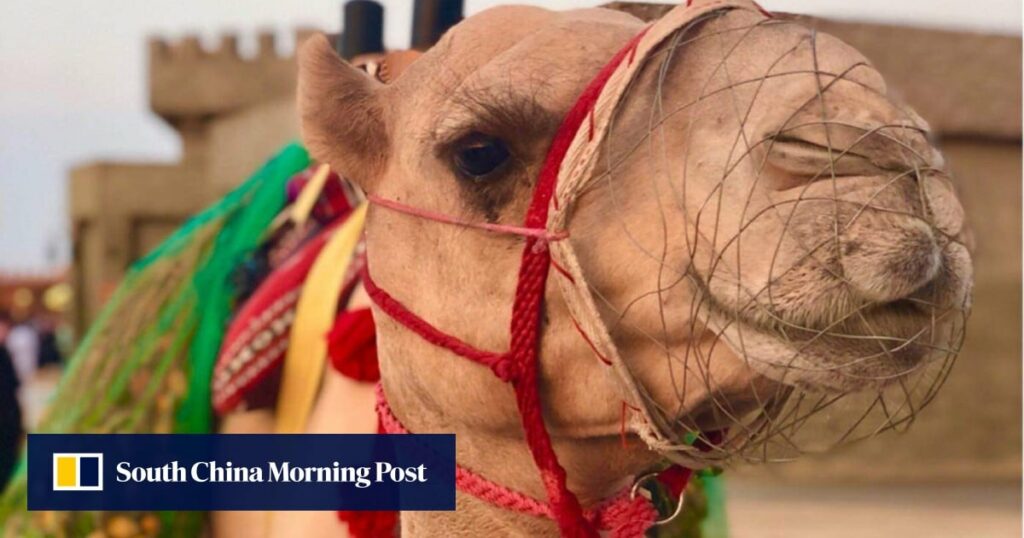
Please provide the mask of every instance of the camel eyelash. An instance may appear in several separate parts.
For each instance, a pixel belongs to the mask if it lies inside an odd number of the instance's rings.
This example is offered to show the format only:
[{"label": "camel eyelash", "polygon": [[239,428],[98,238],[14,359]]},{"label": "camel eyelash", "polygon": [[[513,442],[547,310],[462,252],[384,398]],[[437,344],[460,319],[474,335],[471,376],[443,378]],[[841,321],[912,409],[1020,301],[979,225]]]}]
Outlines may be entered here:
[{"label": "camel eyelash", "polygon": [[535,98],[508,92],[500,92],[489,90],[465,91],[454,98],[454,102],[468,119],[461,125],[434,131],[439,134],[437,147],[440,152],[448,151],[466,137],[474,133],[480,133],[501,139],[508,143],[513,154],[525,156],[531,148],[527,147],[530,141],[547,140],[557,127],[560,120],[559,116],[546,108]]}]

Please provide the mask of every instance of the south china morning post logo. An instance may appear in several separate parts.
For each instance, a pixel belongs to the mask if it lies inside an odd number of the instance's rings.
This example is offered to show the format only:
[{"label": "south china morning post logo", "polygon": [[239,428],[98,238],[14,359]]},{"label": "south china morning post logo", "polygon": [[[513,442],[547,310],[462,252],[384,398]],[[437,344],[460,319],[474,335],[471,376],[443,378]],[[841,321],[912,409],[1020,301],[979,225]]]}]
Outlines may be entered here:
[{"label": "south china morning post logo", "polygon": [[269,461],[266,467],[236,465],[232,462],[202,461],[186,466],[175,460],[158,467],[139,467],[125,461],[116,464],[116,482],[121,483],[187,483],[258,483],[262,482],[305,483],[349,483],[362,490],[387,481],[398,483],[428,482],[425,464],[407,468],[397,467],[388,462],[378,461],[372,466],[346,466],[336,461],[324,466],[294,466],[289,462]]},{"label": "south china morning post logo", "polygon": [[369,435],[314,434],[270,435],[187,434],[183,435],[131,434],[29,434],[27,472],[29,510],[108,510],[112,511],[169,510],[455,510],[455,437],[450,434]]},{"label": "south china morning post logo", "polygon": [[103,491],[103,453],[53,453],[52,458],[52,487],[53,491]]}]

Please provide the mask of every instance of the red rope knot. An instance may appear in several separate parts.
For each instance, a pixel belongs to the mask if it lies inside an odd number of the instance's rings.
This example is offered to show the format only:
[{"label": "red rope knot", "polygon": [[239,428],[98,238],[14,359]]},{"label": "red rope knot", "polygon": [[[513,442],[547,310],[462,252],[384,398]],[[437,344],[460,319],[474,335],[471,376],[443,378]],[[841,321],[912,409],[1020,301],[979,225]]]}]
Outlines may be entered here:
[{"label": "red rope knot", "polygon": [[609,538],[643,538],[647,530],[653,526],[659,514],[649,499],[641,496],[631,497],[627,495],[623,495],[616,498],[598,510],[594,515],[594,524],[599,528],[609,531]]},{"label": "red rope knot", "polygon": [[534,254],[538,254],[543,253],[549,250],[549,243],[563,240],[569,237],[569,232],[566,230],[551,232],[539,228],[538,232],[544,232],[531,236],[536,239],[531,249]]},{"label": "red rope knot", "polygon": [[493,362],[488,365],[496,377],[504,382],[508,383],[512,382],[518,378],[520,374],[520,369],[517,362],[511,359],[511,355],[507,354],[498,355]]}]

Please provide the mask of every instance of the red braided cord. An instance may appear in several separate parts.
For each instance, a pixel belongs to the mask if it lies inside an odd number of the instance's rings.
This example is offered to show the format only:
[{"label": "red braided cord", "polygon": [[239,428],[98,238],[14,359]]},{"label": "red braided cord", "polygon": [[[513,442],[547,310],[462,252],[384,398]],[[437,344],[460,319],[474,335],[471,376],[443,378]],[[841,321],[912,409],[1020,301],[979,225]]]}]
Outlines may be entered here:
[{"label": "red braided cord", "polygon": [[364,287],[372,301],[384,312],[404,326],[417,334],[426,341],[435,345],[447,349],[460,356],[489,367],[499,379],[508,382],[515,376],[514,365],[505,354],[501,354],[480,350],[455,337],[440,331],[412,312],[400,302],[378,286],[370,276],[368,265],[364,265],[362,275]]},{"label": "red braided cord", "polygon": [[[598,528],[611,531],[611,538],[638,538],[643,536],[643,532],[656,520],[657,513],[650,501],[643,497],[630,498],[628,490],[584,513],[586,519]],[[528,495],[496,483],[460,465],[456,465],[456,485],[459,490],[498,507],[512,511],[533,516],[555,519],[550,505]],[[388,404],[383,392],[382,386],[379,382],[376,387],[377,403],[376,407],[381,427],[384,432],[391,434],[405,434],[410,433],[394,415]]]},{"label": "red braided cord", "polygon": [[[497,506],[514,511],[540,517],[553,518],[550,507],[544,503],[522,493],[500,485],[460,465],[456,465],[456,484],[458,489]],[[408,434],[409,432],[394,415],[384,395],[382,386],[379,382],[376,386],[377,403],[376,408],[380,424],[385,432],[391,434]]]},{"label": "red braided cord", "polygon": [[[597,532],[585,517],[578,499],[568,488],[565,470],[559,463],[543,420],[537,381],[541,306],[550,265],[550,251],[545,243],[538,244],[538,238],[528,237],[524,248],[510,327],[511,342],[509,358],[518,365],[521,375],[512,380],[528,446],[541,475],[556,522],[565,537],[597,537]],[[541,170],[524,223],[524,227],[539,228],[546,226],[550,201],[556,187],[559,169],[578,130],[593,108],[602,89],[617,67],[636,46],[646,31],[646,27],[611,59],[585,89],[558,129]]]}]

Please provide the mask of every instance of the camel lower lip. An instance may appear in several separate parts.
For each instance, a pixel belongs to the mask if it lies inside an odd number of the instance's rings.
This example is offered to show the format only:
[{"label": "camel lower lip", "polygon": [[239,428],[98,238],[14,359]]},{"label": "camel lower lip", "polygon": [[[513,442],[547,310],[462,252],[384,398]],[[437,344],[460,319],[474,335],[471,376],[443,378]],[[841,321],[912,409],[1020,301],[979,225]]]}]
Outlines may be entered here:
[{"label": "camel lower lip", "polygon": [[912,300],[903,299],[842,314],[835,322],[818,327],[813,327],[803,332],[816,335],[890,338],[896,339],[911,338],[930,327],[932,319],[931,314]]},{"label": "camel lower lip", "polygon": [[953,320],[946,311],[941,312],[912,299],[904,299],[863,308],[839,321],[813,328],[795,327],[791,324],[766,324],[729,310],[716,303],[712,306],[712,317],[731,347],[770,379],[788,385],[843,391],[884,385],[914,372],[926,364],[935,351],[944,348],[935,338],[945,339],[946,326]]},{"label": "camel lower lip", "polygon": [[927,308],[914,300],[901,299],[895,301],[867,307],[853,308],[847,312],[837,313],[832,320],[811,324],[796,319],[792,316],[775,315],[779,322],[765,323],[741,312],[730,311],[717,303],[713,306],[735,322],[765,333],[772,334],[781,339],[796,342],[822,338],[876,338],[884,340],[900,340],[913,338],[923,331],[928,331],[941,316],[936,316],[931,308]]},{"label": "camel lower lip", "polygon": [[916,301],[909,299],[900,299],[876,306],[868,310],[869,314],[875,313],[894,314],[917,318],[928,318],[929,314],[923,306]]},{"label": "camel lower lip", "polygon": [[810,316],[800,311],[787,312],[781,311],[772,311],[769,305],[757,305],[753,307],[767,314],[760,316],[756,310],[750,311],[736,310],[721,301],[700,281],[708,299],[706,303],[712,317],[718,317],[730,324],[738,324],[786,341],[797,341],[820,338],[825,336],[859,338],[878,338],[899,339],[912,338],[923,330],[927,331],[946,317],[950,310],[915,299],[907,298],[881,303],[865,305],[851,304],[844,300],[839,302],[847,306],[827,317]]}]

